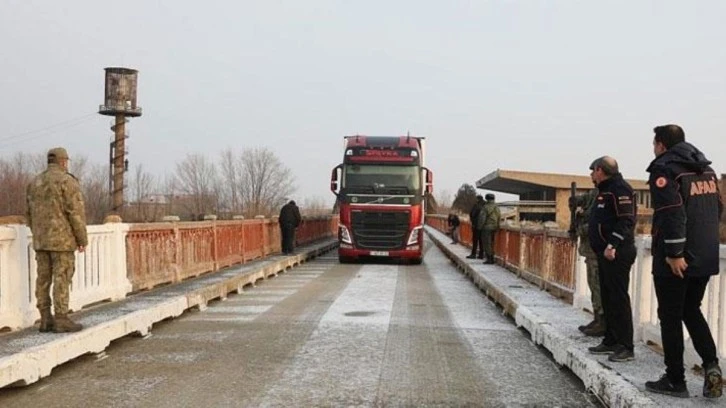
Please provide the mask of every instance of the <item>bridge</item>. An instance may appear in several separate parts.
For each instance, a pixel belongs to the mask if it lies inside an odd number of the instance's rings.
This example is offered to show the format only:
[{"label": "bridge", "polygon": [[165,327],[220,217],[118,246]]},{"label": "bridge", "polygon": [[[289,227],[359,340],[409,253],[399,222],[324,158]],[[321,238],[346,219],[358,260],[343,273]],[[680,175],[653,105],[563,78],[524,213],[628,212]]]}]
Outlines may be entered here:
[{"label": "bridge", "polygon": [[[113,223],[89,226],[89,247],[77,256],[77,268],[72,287],[71,308],[85,330],[70,334],[37,333],[34,291],[35,268],[29,230],[23,225],[0,226],[0,325],[7,333],[0,335],[0,397],[0,406],[75,404],[107,405],[126,388],[138,389],[123,403],[129,406],[173,406],[203,403],[210,406],[327,405],[463,405],[666,406],[711,406],[700,396],[701,376],[688,369],[687,378],[692,398],[683,401],[644,392],[644,382],[658,377],[663,371],[656,300],[650,271],[649,238],[637,238],[638,256],[630,279],[637,353],[635,362],[614,364],[585,350],[600,340],[583,336],[575,327],[591,319],[584,261],[577,256],[574,245],[562,231],[504,226],[496,238],[497,266],[466,258],[471,228],[465,220],[462,227],[463,244],[454,246],[444,234],[445,216],[432,215],[427,220],[424,264],[415,266],[390,263],[340,265],[331,252],[336,246],[337,218],[329,216],[306,219],[298,233],[298,249],[294,255],[280,255],[279,228],[275,219],[134,224]],[[723,359],[726,345],[726,280],[714,277],[702,305]],[[688,366],[701,364],[691,347],[685,356]],[[726,248],[721,246],[721,270],[726,264]],[[84,390],[83,382],[98,385]]]}]

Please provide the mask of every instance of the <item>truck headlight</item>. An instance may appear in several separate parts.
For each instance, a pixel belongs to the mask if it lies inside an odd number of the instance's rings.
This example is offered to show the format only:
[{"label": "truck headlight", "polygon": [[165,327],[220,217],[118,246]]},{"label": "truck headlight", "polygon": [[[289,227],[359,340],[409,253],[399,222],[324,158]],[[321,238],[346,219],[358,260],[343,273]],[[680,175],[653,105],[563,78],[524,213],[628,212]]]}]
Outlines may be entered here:
[{"label": "truck headlight", "polygon": [[349,232],[347,228],[343,225],[339,225],[339,237],[341,241],[345,243],[352,244],[352,240]]},{"label": "truck headlight", "polygon": [[407,244],[407,246],[417,244],[419,241],[419,234],[423,227],[421,226],[417,226],[411,231]]}]

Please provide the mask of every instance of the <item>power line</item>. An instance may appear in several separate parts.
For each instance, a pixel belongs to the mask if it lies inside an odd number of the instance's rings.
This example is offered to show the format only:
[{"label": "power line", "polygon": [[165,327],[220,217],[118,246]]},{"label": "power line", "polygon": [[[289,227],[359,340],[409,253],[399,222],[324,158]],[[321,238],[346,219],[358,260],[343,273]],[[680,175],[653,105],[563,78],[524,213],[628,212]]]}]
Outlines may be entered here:
[{"label": "power line", "polygon": [[24,142],[46,136],[81,125],[91,120],[97,113],[92,113],[87,115],[57,123],[40,129],[24,132],[0,139],[0,145],[6,146]]},{"label": "power line", "polygon": [[57,130],[67,129],[67,128],[75,126],[82,123],[95,116],[97,114],[95,113],[90,113],[83,116],[70,119],[47,126],[43,128],[38,129],[24,132],[9,136],[4,138],[0,138],[0,143],[5,142],[22,137],[39,133],[52,133]]}]

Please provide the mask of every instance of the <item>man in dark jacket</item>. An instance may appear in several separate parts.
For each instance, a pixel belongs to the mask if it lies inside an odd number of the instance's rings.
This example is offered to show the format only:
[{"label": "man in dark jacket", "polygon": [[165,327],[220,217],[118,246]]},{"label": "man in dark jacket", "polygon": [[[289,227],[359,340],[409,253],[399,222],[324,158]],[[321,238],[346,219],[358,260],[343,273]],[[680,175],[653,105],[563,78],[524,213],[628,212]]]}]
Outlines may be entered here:
[{"label": "man in dark jacket", "polygon": [[718,361],[716,347],[707,322],[699,309],[710,277],[719,273],[719,222],[723,209],[716,176],[704,154],[686,141],[683,129],[676,125],[666,125],[654,128],[655,135],[653,143],[656,157],[647,169],[650,174],[649,185],[654,209],[652,235],[652,269],[657,299],[666,372],[659,380],[645,383],[649,391],[687,398],[689,394],[685,383],[683,359],[684,345],[682,326],[687,328],[695,349],[702,359],[705,378],[702,395],[712,398],[720,397],[722,393],[722,376]]},{"label": "man in dark jacket", "polygon": [[629,361],[634,359],[632,311],[628,289],[631,269],[636,257],[636,250],[634,242],[635,217],[637,213],[637,207],[633,189],[623,178],[619,171],[617,161],[611,157],[604,156],[595,160],[590,166],[592,181],[597,184],[598,191],[588,224],[588,234],[591,246],[597,257],[600,283],[602,307],[604,312],[606,331],[602,343],[588,350],[594,354],[610,354],[609,360],[615,362]]},{"label": "man in dark jacket", "polygon": [[472,259],[478,258],[483,260],[484,256],[484,249],[481,240],[481,230],[477,228],[477,221],[484,204],[484,198],[480,195],[476,195],[476,201],[470,212],[470,221],[472,232],[472,250],[470,254],[467,258]]},{"label": "man in dark jacket", "polygon": [[301,216],[299,210],[294,200],[291,200],[281,208],[278,222],[281,230],[281,247],[283,254],[290,254],[294,251],[295,233],[295,229],[301,224]]}]

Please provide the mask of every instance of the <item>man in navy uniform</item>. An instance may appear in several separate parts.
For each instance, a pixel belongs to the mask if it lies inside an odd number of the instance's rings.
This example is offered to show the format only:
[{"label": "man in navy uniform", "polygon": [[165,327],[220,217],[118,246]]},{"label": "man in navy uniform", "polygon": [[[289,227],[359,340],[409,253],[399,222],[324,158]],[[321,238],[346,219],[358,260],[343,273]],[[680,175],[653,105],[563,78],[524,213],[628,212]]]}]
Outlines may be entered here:
[{"label": "man in navy uniform", "polygon": [[646,390],[688,399],[689,395],[685,382],[683,356],[684,348],[683,323],[687,328],[696,351],[702,359],[705,378],[702,395],[711,399],[722,396],[722,374],[718,362],[716,347],[707,322],[699,309],[710,277],[719,273],[719,223],[723,210],[717,177],[703,153],[686,141],[683,129],[676,125],[656,126],[653,144],[656,157],[647,169],[650,174],[649,185],[654,209],[652,235],[652,270],[657,298],[666,373],[657,381],[646,382]]},{"label": "man in navy uniform", "polygon": [[588,350],[594,354],[611,354],[607,359],[615,363],[634,360],[632,309],[628,291],[631,269],[636,257],[634,238],[635,219],[637,212],[637,206],[633,189],[624,179],[619,171],[617,161],[608,155],[594,160],[590,167],[592,180],[597,185],[598,191],[588,224],[588,233],[591,247],[597,256],[602,304],[605,320],[605,335],[602,343]]}]

